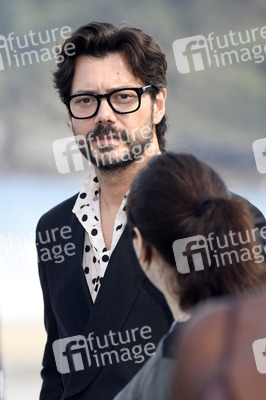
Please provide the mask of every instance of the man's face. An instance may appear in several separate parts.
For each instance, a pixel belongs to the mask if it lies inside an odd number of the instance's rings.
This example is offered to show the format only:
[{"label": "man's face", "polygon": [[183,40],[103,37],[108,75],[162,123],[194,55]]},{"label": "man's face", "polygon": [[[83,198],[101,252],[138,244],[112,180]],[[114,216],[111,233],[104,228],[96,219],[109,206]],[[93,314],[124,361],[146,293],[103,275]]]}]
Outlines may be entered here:
[{"label": "man's face", "polygon": [[[81,135],[87,139],[88,149],[92,163],[98,167],[104,169],[112,169],[121,167],[140,159],[140,155],[145,158],[157,153],[159,149],[154,125],[160,121],[162,112],[158,113],[158,108],[161,107],[163,93],[159,94],[159,101],[152,102],[150,93],[144,93],[141,98],[141,106],[136,112],[128,114],[118,114],[113,111],[105,98],[101,100],[101,104],[97,114],[92,118],[81,120],[75,119],[68,115],[73,131],[75,135]],[[77,57],[74,78],[72,84],[71,95],[82,93],[103,94],[108,93],[116,89],[145,86],[144,82],[133,75],[127,63],[122,55],[118,53],[108,55],[104,58],[98,58],[86,56]]]}]

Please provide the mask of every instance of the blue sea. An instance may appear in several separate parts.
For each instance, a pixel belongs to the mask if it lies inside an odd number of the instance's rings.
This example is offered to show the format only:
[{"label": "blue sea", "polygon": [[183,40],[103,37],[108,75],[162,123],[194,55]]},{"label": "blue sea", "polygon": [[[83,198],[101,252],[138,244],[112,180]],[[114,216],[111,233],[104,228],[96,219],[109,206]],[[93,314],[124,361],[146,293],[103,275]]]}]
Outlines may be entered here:
[{"label": "blue sea", "polygon": [[[38,316],[42,313],[42,302],[37,271],[37,263],[34,243],[36,225],[41,215],[57,204],[78,192],[81,188],[86,176],[84,172],[75,174],[50,176],[40,175],[1,175],[1,182],[0,208],[1,212],[0,235],[0,270],[1,274],[0,287],[0,309],[3,317],[9,319],[17,319]],[[255,205],[266,215],[266,203],[265,199],[266,187],[262,184],[258,187],[247,187],[236,185],[229,189],[244,196]],[[19,309],[14,298],[14,290],[19,297],[21,293]]]}]

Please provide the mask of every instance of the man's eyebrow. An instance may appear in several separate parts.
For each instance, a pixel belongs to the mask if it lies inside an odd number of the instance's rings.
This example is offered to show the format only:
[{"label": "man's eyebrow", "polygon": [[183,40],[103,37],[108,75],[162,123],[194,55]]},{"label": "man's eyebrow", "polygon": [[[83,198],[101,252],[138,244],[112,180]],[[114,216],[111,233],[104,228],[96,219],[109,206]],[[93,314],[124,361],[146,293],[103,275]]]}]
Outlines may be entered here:
[{"label": "man's eyebrow", "polygon": [[[108,93],[109,93],[116,90],[128,88],[133,88],[138,87],[140,86],[132,85],[121,85],[123,86],[112,87],[114,88],[110,88],[105,92]],[[87,90],[79,90],[72,94],[83,94],[87,93],[96,94],[102,94],[104,93],[99,93],[96,91],[89,89],[85,89]]]}]

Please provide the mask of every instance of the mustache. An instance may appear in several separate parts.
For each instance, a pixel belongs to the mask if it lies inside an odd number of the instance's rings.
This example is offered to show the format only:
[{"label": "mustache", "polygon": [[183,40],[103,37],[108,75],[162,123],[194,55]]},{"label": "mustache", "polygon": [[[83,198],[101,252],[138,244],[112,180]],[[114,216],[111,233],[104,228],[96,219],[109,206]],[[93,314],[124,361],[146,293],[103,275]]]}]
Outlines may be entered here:
[{"label": "mustache", "polygon": [[88,132],[86,136],[86,140],[89,142],[91,140],[103,139],[108,136],[113,136],[111,137],[117,138],[121,140],[128,140],[129,136],[127,130],[117,130],[115,127],[111,126],[99,125],[93,130]]}]

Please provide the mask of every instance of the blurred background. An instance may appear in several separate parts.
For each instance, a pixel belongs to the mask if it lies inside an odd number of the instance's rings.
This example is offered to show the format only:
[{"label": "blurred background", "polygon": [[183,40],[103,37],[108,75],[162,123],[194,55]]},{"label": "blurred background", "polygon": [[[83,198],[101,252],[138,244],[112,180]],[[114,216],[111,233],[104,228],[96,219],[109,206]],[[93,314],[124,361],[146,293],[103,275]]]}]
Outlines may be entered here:
[{"label": "blurred background", "polygon": [[[265,189],[265,175],[259,174],[256,168],[252,147],[254,141],[265,137],[266,75],[266,62],[242,61],[218,67],[213,64],[201,71],[182,74],[178,72],[172,47],[175,40],[198,35],[208,36],[210,32],[222,37],[230,31],[242,32],[266,25],[266,0],[237,0],[233,1],[204,0],[200,2],[195,0],[139,0],[87,1],[51,0],[15,2],[11,0],[0,4],[0,180],[0,310],[1,316],[0,337],[4,370],[4,386],[5,400],[34,400],[38,399],[41,382],[39,375],[45,339],[42,298],[38,277],[34,241],[35,227],[40,216],[53,206],[79,191],[89,170],[61,175],[57,170],[52,146],[55,140],[70,136],[64,107],[60,102],[52,83],[52,72],[56,66],[51,49],[56,42],[42,44],[42,59],[23,66],[14,52],[10,66],[5,52],[4,41],[12,32],[21,39],[23,45],[23,37],[31,32],[41,32],[45,39],[45,32],[57,28],[57,39],[63,43],[58,30],[67,25],[73,30],[90,21],[126,22],[144,29],[156,39],[166,54],[168,62],[168,88],[167,111],[168,120],[167,149],[190,152],[206,160],[222,175],[231,190],[245,196],[266,214]],[[251,49],[253,42],[241,46]],[[261,39],[259,43],[266,46],[266,40]],[[33,45],[23,50],[32,51]]]}]

